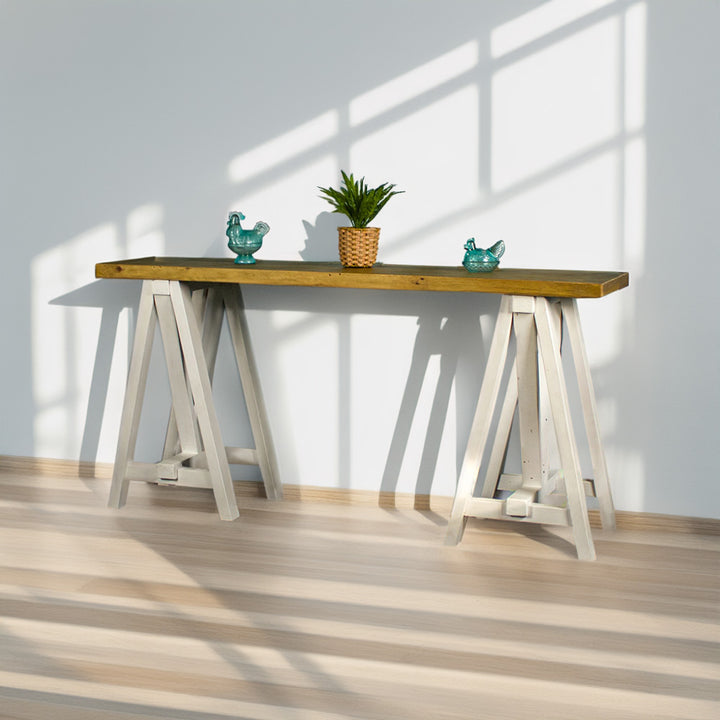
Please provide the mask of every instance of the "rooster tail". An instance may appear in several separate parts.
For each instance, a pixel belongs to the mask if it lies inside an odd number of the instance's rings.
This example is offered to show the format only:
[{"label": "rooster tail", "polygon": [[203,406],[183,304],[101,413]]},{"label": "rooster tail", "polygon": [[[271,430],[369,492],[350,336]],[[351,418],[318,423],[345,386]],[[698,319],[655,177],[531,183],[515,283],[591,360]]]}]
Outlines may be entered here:
[{"label": "rooster tail", "polygon": [[263,236],[269,232],[270,228],[268,224],[262,221],[258,221],[254,226],[254,230],[258,235]]},{"label": "rooster tail", "polygon": [[505,244],[503,240],[500,240],[497,242],[488,249],[497,259],[501,258],[505,251]]}]

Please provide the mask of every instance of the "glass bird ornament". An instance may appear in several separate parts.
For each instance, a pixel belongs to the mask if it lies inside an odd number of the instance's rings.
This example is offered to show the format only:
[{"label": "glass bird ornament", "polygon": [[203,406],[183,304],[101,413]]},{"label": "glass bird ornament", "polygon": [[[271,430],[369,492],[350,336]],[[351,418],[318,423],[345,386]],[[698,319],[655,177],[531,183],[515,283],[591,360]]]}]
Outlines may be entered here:
[{"label": "glass bird ornament", "polygon": [[226,234],[228,238],[228,248],[236,254],[235,264],[253,264],[257,262],[252,255],[261,248],[264,237],[270,229],[269,225],[262,221],[257,222],[253,229],[243,229],[240,222],[246,218],[242,212],[231,212],[228,218]]},{"label": "glass bird ornament", "polygon": [[505,250],[505,244],[501,239],[488,249],[476,248],[475,243],[475,239],[471,238],[465,243],[464,248],[466,250],[462,265],[470,272],[489,272],[495,269],[499,265],[499,261]]}]

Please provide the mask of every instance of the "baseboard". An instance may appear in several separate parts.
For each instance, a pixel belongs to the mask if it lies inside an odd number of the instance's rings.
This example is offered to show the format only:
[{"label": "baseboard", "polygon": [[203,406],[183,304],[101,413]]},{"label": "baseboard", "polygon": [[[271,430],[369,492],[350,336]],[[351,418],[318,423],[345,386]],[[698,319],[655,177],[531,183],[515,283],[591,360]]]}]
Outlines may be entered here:
[{"label": "baseboard", "polygon": [[87,478],[108,479],[112,477],[113,463],[106,463],[16,456],[0,455],[0,472],[41,475],[42,476],[52,476],[64,478]]},{"label": "baseboard", "polygon": [[[445,516],[449,514],[453,498],[445,496],[418,495],[405,493],[298,485],[283,485],[285,500],[367,506],[424,511],[432,511]],[[0,455],[0,472],[68,478],[84,478],[111,479],[113,463],[81,461]],[[616,511],[617,528],[625,530],[674,532],[697,535],[720,536],[720,519],[623,511]],[[264,492],[261,482],[240,481],[233,484],[237,495],[251,497],[262,496]],[[589,515],[592,527],[601,528],[599,512],[591,509]]]}]

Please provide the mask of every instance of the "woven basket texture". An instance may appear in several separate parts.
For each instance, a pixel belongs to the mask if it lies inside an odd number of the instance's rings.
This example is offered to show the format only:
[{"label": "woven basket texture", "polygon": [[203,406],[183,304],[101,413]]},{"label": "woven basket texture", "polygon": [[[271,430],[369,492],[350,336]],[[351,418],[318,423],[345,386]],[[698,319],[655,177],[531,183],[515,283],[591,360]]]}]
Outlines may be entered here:
[{"label": "woven basket texture", "polygon": [[344,267],[371,267],[375,262],[377,257],[380,228],[374,227],[359,228],[351,227],[338,227],[339,249],[340,261]]}]

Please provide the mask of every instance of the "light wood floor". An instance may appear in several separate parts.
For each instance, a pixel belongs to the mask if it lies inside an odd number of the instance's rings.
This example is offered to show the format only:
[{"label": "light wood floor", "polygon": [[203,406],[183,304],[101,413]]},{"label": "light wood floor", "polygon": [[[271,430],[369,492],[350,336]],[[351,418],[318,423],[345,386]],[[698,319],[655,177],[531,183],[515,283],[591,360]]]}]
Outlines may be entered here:
[{"label": "light wood floor", "polygon": [[593,564],[578,562],[564,532],[489,521],[471,524],[460,547],[444,547],[445,516],[431,512],[243,498],[239,522],[219,522],[209,492],[133,484],[128,506],[119,512],[105,509],[108,481],[0,473],[0,478],[0,715],[3,719],[104,720],[134,719],[213,720],[236,718],[293,720],[490,718],[591,720],[720,717],[719,537],[643,531],[594,532],[599,560]]}]

